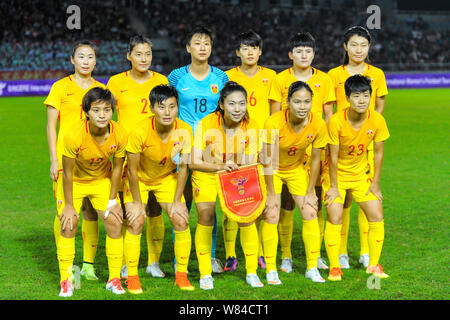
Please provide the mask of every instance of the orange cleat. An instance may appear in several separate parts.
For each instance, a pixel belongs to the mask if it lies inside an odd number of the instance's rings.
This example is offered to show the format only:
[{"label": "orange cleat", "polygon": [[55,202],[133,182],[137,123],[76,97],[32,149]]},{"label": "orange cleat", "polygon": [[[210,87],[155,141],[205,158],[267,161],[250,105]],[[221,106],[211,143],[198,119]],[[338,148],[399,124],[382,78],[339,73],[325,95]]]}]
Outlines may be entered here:
[{"label": "orange cleat", "polygon": [[366,269],[366,273],[371,274],[377,277],[382,278],[387,278],[390,276],[384,273],[383,269],[380,264],[375,265],[377,266],[370,266]]},{"label": "orange cleat", "polygon": [[125,280],[125,283],[127,286],[128,291],[133,294],[139,294],[143,293],[143,291],[141,285],[140,279],[138,275],[134,275],[136,276],[128,276],[127,280]]},{"label": "orange cleat", "polygon": [[342,270],[339,268],[334,267],[334,268],[331,269],[329,273],[328,278],[331,281],[341,281],[342,279],[341,277],[343,274]]},{"label": "orange cleat", "polygon": [[187,273],[185,272],[176,272],[175,281],[175,283],[181,290],[192,291],[194,290],[194,285],[193,287],[187,277]]}]

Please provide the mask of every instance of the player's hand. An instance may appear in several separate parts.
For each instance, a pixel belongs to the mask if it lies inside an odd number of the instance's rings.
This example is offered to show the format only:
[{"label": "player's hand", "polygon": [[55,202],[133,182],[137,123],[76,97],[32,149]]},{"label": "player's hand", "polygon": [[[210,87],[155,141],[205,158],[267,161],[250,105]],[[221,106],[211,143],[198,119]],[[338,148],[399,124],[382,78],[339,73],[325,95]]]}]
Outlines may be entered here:
[{"label": "player's hand", "polygon": [[325,191],[324,202],[327,207],[328,207],[333,203],[336,198],[341,198],[342,200],[342,196],[341,196],[337,187],[330,187],[330,188],[326,193]]},{"label": "player's hand", "polygon": [[172,203],[169,207],[169,211],[168,214],[170,219],[173,220],[171,219],[175,216],[173,215],[178,215],[182,217],[187,224],[189,224],[189,214],[186,206],[185,203],[177,201],[177,202]]},{"label": "player's hand", "polygon": [[58,161],[54,161],[51,163],[50,170],[50,178],[54,181],[56,181],[57,180],[59,165]]},{"label": "player's hand", "polygon": [[380,187],[378,183],[376,182],[372,182],[366,194],[366,197],[371,191],[381,202],[383,199]]},{"label": "player's hand", "polygon": [[221,165],[221,169],[218,171],[222,170],[226,170],[225,171],[229,172],[240,169],[239,168],[239,166],[233,162],[232,161],[228,161],[227,163]]},{"label": "player's hand", "polygon": [[113,204],[110,200],[111,204],[108,204],[107,210],[105,211],[104,218],[105,220],[109,218],[110,219],[115,220],[117,223],[122,224],[123,220],[123,211],[121,205],[116,200]]},{"label": "player's hand", "polygon": [[60,216],[59,217],[61,221],[61,228],[63,231],[66,230],[72,231],[73,227],[75,221],[78,221],[79,217],[79,215],[76,211],[73,206],[65,205]]},{"label": "player's hand", "polygon": [[127,221],[128,225],[132,225],[141,215],[146,215],[145,212],[145,206],[141,203],[131,202],[128,204],[127,213],[126,211]]},{"label": "player's hand", "polygon": [[306,193],[303,204],[302,209],[306,206],[308,205],[312,207],[315,211],[318,211],[318,198],[314,192]]}]

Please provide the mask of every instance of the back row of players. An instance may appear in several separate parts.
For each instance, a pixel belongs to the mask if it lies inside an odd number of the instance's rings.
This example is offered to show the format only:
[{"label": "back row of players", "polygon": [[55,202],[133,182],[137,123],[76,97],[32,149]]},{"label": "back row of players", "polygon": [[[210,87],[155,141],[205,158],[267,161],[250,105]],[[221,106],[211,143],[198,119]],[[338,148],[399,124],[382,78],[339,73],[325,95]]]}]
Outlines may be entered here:
[{"label": "back row of players", "polygon": [[[98,241],[98,215],[103,219],[107,233],[106,246],[110,276],[106,288],[117,294],[125,293],[120,280],[124,275],[129,293],[142,293],[138,269],[141,235],[147,219],[148,272],[154,277],[165,277],[158,265],[165,231],[161,208],[168,213],[173,229],[176,276],[175,282],[182,290],[194,290],[186,275],[191,245],[188,213],[194,198],[198,214],[195,242],[200,274],[200,289],[214,289],[212,272],[234,271],[237,266],[235,243],[238,229],[246,261],[247,283],[254,287],[264,286],[256,274],[257,265],[266,269],[267,284],[281,285],[276,266],[278,241],[281,248],[281,271],[292,272],[291,245],[295,204],[302,214],[302,231],[307,263],[305,277],[315,282],[325,282],[317,269],[329,269],[320,254],[323,238],[330,264],[329,281],[341,280],[342,269],[350,268],[347,245],[352,194],[360,206],[358,217],[361,248],[359,261],[370,274],[387,277],[378,263],[384,239],[384,223],[379,184],[383,154],[383,142],[389,135],[382,113],[387,89],[383,71],[367,63],[371,39],[369,32],[364,27],[352,27],[345,32],[343,44],[345,55],[344,64],[325,73],[311,66],[316,49],[315,40],[309,33],[296,33],[289,41],[289,56],[294,66],[279,73],[257,65],[262,52],[262,40],[253,30],[240,34],[236,42],[236,53],[242,65],[224,72],[208,64],[213,38],[209,30],[201,27],[193,30],[187,37],[186,48],[191,57],[191,64],[172,71],[168,78],[151,70],[152,42],[147,38],[138,35],[130,39],[126,55],[132,69],[111,77],[106,86],[90,77],[96,63],[95,46],[88,40],[74,45],[71,58],[75,73],[54,83],[45,103],[48,110],[47,133],[51,161],[50,175],[53,180],[58,213],[53,223],[61,280],[60,296],[71,296],[74,290],[71,274],[75,250],[75,237],[79,215],[82,210],[83,260],[82,275],[89,280],[97,280],[94,263]],[[223,217],[223,231],[226,255],[225,268],[215,256],[217,223],[215,208],[217,193],[213,173],[222,170],[236,170],[240,163],[263,163],[266,168],[274,166],[270,155],[274,145],[278,147],[277,170],[265,175],[267,184],[267,199],[265,212],[255,223],[240,224]],[[265,137],[261,152],[245,132],[260,128],[280,130],[278,135]],[[223,133],[223,144],[206,134],[209,128]],[[323,198],[327,208],[327,227],[319,198]],[[240,144],[234,138],[243,132],[247,139]],[[119,124],[111,120],[116,105]],[[120,202],[124,203],[126,215],[124,220]],[[324,153],[328,144],[329,156]],[[335,103],[338,111],[333,116]],[[118,193],[122,201],[115,200]]]}]

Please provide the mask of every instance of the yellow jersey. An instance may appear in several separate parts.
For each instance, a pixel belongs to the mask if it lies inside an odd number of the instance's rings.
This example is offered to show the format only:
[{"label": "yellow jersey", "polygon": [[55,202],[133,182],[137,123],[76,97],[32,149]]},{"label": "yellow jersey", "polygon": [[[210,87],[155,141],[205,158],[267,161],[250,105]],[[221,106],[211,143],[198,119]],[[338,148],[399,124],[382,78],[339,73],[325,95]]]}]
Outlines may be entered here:
[{"label": "yellow jersey", "polygon": [[223,120],[221,113],[216,111],[203,118],[199,123],[196,129],[194,140],[194,147],[203,151],[205,151],[216,159],[218,163],[225,163],[230,160],[238,164],[238,154],[243,153],[247,155],[257,155],[261,149],[261,142],[259,138],[259,128],[256,122],[251,118],[247,121],[242,121],[239,128],[232,137],[227,135],[222,126]]},{"label": "yellow jersey", "polygon": [[98,180],[110,177],[112,168],[111,157],[120,158],[124,158],[126,154],[127,138],[127,132],[116,122],[110,120],[109,127],[109,135],[106,140],[101,146],[92,136],[89,129],[89,121],[85,119],[77,122],[74,126],[70,128],[70,134],[65,135],[64,140],[64,144],[63,155],[67,157],[75,159],[75,166],[73,170],[73,181],[87,183],[94,180]]},{"label": "yellow jersey", "polygon": [[350,123],[347,115],[349,110],[348,108],[334,114],[329,120],[328,124],[328,128],[330,140],[330,145],[339,145],[338,166],[338,179],[342,181],[349,182],[358,181],[365,177],[368,167],[368,155],[367,150],[372,141],[377,142],[385,141],[390,135],[384,117],[377,112],[368,110],[366,119],[359,130],[355,130]]},{"label": "yellow jersey", "polygon": [[153,71],[149,71],[152,76],[144,83],[137,83],[130,75],[130,71],[126,71],[111,77],[107,83],[107,87],[113,94],[117,102],[118,121],[127,131],[129,133],[133,130],[136,124],[152,115],[149,97],[150,92],[155,86],[164,84],[168,85],[168,79],[163,75]]},{"label": "yellow jersey", "polygon": [[185,154],[190,153],[193,139],[193,134],[192,129],[189,124],[177,118],[174,123],[174,127],[165,143],[156,131],[155,121],[155,117],[152,116],[139,122],[129,136],[128,143],[126,151],[132,153],[140,154],[140,161],[138,169],[138,177],[141,182],[150,185],[156,185],[165,177],[174,172],[176,172],[177,166],[172,160],[178,152]]},{"label": "yellow jersey", "polygon": [[297,134],[293,129],[289,120],[289,110],[282,110],[271,115],[265,124],[265,128],[267,135],[265,142],[268,144],[274,144],[278,141],[279,162],[278,167],[279,171],[294,169],[306,161],[305,156],[306,149],[310,146],[313,148],[323,148],[327,146],[328,142],[328,133],[326,124],[324,120],[310,111],[308,124]]},{"label": "yellow jersey", "polygon": [[[311,112],[321,118],[323,114],[323,105],[329,102],[335,101],[336,99],[331,79],[327,74],[317,69],[312,68],[313,74],[307,82],[313,92],[312,105]],[[272,83],[269,96],[269,99],[281,103],[281,110],[285,110],[288,109],[287,97],[289,88],[292,83],[299,81],[294,74],[293,66],[290,68],[285,70],[276,75]]]},{"label": "yellow jersey", "polygon": [[[367,77],[371,80],[372,92],[369,108],[369,110],[375,110],[375,105],[376,97],[384,96],[388,94],[388,91],[384,72],[380,68],[367,64],[366,65],[366,69],[362,75]],[[335,91],[336,99],[337,111],[343,110],[349,107],[350,105],[346,98],[344,85],[346,80],[351,76],[344,65],[342,65],[335,68],[331,69],[328,73],[331,78],[333,82],[333,86]]]},{"label": "yellow jersey", "polygon": [[85,115],[82,109],[82,100],[85,94],[91,89],[95,87],[105,88],[105,86],[101,83],[92,78],[93,82],[89,88],[83,89],[73,80],[73,76],[68,76],[55,82],[52,86],[48,96],[47,97],[44,102],[44,106],[51,106],[59,111],[59,127],[56,150],[57,152],[57,158],[61,167],[62,163],[62,155],[64,136],[64,132],[71,127],[81,119],[85,119]]},{"label": "yellow jersey", "polygon": [[247,108],[250,118],[256,121],[259,127],[263,129],[265,120],[270,116],[270,111],[269,94],[272,81],[276,74],[274,70],[259,66],[259,70],[253,77],[249,77],[242,72],[239,66],[226,71],[226,73],[230,81],[236,82],[244,87],[247,92]]}]

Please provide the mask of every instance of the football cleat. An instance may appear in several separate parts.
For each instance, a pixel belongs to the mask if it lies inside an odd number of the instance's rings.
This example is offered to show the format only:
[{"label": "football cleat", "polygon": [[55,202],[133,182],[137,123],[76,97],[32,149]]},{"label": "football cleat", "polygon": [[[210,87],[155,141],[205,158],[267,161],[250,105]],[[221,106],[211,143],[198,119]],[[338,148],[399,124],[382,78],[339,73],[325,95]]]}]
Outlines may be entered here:
[{"label": "football cleat", "polygon": [[319,256],[317,262],[317,268],[320,269],[326,270],[329,269],[329,268],[326,263],[324,259],[323,258]]},{"label": "football cleat", "polygon": [[320,283],[324,283],[325,281],[325,280],[320,274],[318,268],[314,267],[305,272],[305,278],[308,279],[312,280],[314,282]]},{"label": "football cleat", "polygon": [[212,272],[215,273],[222,273],[224,272],[223,268],[224,268],[222,263],[219,259],[215,258],[212,258],[211,260]]},{"label": "football cleat", "polygon": [[371,274],[377,277],[382,278],[387,278],[390,276],[385,273],[384,273],[383,269],[379,263],[378,265],[374,266],[370,266],[366,269],[366,273]]},{"label": "football cleat", "polygon": [[187,273],[185,272],[176,272],[175,279],[175,283],[181,290],[192,291],[195,289],[191,284],[187,277]]},{"label": "football cleat", "polygon": [[289,273],[293,272],[292,271],[293,263],[292,259],[288,258],[284,258],[281,263],[280,269],[284,272]]},{"label": "football cleat", "polygon": [[73,295],[74,289],[72,282],[68,279],[67,279],[62,282],[61,283],[61,287],[59,295],[61,297],[70,297]]},{"label": "football cleat", "polygon": [[338,268],[334,267],[336,268],[332,268],[329,273],[328,278],[331,281],[341,281],[342,279],[341,277],[343,274],[342,270],[339,268]]},{"label": "football cleat", "polygon": [[246,282],[251,286],[254,288],[259,288],[264,286],[257,275],[253,273],[251,273],[246,276]]},{"label": "football cleat", "polygon": [[237,266],[237,259],[234,257],[228,257],[226,261],[226,263],[224,269],[225,272],[234,271],[236,270]]},{"label": "football cleat", "polygon": [[107,282],[106,287],[107,290],[110,291],[115,294],[124,294],[125,292],[121,284],[121,282],[119,278],[114,278]]},{"label": "football cleat", "polygon": [[151,265],[147,266],[146,271],[147,273],[152,275],[152,277],[160,278],[164,278],[165,276],[165,274],[161,271],[159,263],[153,262]]},{"label": "football cleat", "polygon": [[141,285],[140,279],[138,275],[134,275],[136,276],[128,276],[128,277],[125,281],[125,283],[127,286],[128,291],[133,294],[139,294],[143,293],[143,291]]},{"label": "football cleat", "polygon": [[346,254],[342,254],[340,255],[339,256],[339,260],[340,268],[343,269],[350,269],[349,260],[349,256]]},{"label": "football cleat", "polygon": [[266,274],[266,279],[268,283],[268,284],[273,285],[281,285],[282,283],[279,278],[277,271],[273,270],[270,271],[270,272]]},{"label": "football cleat", "polygon": [[368,268],[369,264],[369,254],[365,254],[361,255],[358,262],[364,266],[366,268]]},{"label": "football cleat", "polygon": [[98,278],[95,273],[95,269],[93,265],[94,264],[87,263],[83,263],[83,265],[80,274],[87,280],[98,280]]},{"label": "football cleat", "polygon": [[200,281],[200,288],[204,290],[210,290],[214,289],[214,285],[213,282],[214,280],[212,276],[210,275],[206,275],[201,278]]}]

